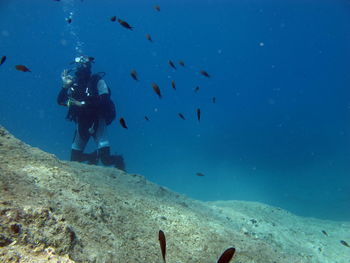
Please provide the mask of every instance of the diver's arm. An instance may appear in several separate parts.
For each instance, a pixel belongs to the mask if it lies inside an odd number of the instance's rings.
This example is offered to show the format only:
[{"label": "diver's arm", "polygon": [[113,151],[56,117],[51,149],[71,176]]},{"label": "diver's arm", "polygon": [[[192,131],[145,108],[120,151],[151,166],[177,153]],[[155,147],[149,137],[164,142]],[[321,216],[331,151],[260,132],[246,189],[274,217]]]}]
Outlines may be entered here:
[{"label": "diver's arm", "polygon": [[109,89],[106,83],[103,79],[100,79],[97,84],[97,89],[98,95],[96,98],[95,96],[90,98],[90,100],[87,100],[85,101],[86,105],[99,107],[104,105],[109,102],[108,101],[110,98],[110,94]]},{"label": "diver's arm", "polygon": [[65,69],[61,74],[61,78],[63,83],[62,86],[62,88],[59,94],[58,93],[57,102],[58,104],[64,106],[70,106],[68,105],[69,101],[68,92],[68,88],[70,88],[73,83],[73,77],[68,74],[68,70]]},{"label": "diver's arm", "polygon": [[102,103],[106,100],[110,98],[110,93],[108,87],[106,83],[103,79],[100,79],[98,82],[97,86],[98,94],[100,98],[101,103]]},{"label": "diver's arm", "polygon": [[68,98],[67,90],[66,88],[62,88],[59,93],[57,97],[57,103],[62,106],[67,106]]}]

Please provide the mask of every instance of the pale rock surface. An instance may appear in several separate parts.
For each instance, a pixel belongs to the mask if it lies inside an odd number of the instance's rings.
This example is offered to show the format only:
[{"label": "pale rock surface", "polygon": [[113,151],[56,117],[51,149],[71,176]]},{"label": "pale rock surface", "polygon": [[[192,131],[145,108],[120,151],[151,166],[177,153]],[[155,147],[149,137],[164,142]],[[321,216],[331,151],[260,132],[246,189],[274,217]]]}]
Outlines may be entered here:
[{"label": "pale rock surface", "polygon": [[0,262],[87,262],[158,263],[162,262],[158,239],[158,230],[163,230],[167,239],[167,263],[214,263],[226,248],[234,246],[237,250],[232,263],[350,263],[350,248],[341,244],[340,239],[350,243],[350,222],[335,222],[299,217],[281,209],[258,203],[238,201],[222,201],[206,203],[191,199],[145,180],[142,176],[128,174],[113,168],[106,168],[57,160],[55,156],[29,146],[15,138],[0,126]]}]

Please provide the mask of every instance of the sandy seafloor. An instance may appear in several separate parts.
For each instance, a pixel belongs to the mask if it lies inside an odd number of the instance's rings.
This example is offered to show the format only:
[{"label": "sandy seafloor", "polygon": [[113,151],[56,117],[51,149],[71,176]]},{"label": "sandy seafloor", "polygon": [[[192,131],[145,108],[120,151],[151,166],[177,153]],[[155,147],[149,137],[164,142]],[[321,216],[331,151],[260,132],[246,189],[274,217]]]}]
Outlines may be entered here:
[{"label": "sandy seafloor", "polygon": [[350,244],[350,222],[329,221],[300,217],[282,209],[255,202],[231,201],[203,202],[191,199],[148,181],[141,175],[129,174],[115,169],[62,161],[52,155],[31,147],[13,137],[6,129],[0,127],[0,262],[132,262],[155,263],[162,262],[158,239],[158,231],[163,229],[167,240],[167,253],[166,258],[168,263],[217,262],[218,258],[225,249],[234,246],[237,252],[231,262],[242,263],[350,263],[350,248],[340,242],[344,241]]}]

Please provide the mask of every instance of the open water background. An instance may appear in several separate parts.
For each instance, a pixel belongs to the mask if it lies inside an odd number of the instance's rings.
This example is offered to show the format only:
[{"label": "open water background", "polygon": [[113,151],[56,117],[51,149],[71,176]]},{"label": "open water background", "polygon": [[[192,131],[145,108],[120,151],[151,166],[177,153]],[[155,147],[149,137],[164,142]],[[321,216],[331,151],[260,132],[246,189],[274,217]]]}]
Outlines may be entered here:
[{"label": "open water background", "polygon": [[[94,71],[107,72],[105,79],[112,90],[112,96],[117,105],[118,118],[124,117],[130,129],[124,130],[116,120],[108,129],[113,152],[123,154],[127,164],[128,172],[142,174],[149,180],[199,200],[244,200],[257,201],[281,207],[299,215],[338,220],[350,220],[350,0],[295,1],[259,0],[237,1],[222,0],[210,1],[167,0],[157,1],[68,0],[54,1],[0,0],[0,56],[7,55],[7,60],[0,67],[0,123],[16,136],[27,143],[54,154],[63,159],[68,159],[75,125],[65,120],[66,109],[55,104],[61,85],[60,75],[63,69],[69,67],[77,54],[84,54],[95,57]],[[132,32],[109,19],[115,15],[135,26]],[[160,86],[163,98],[159,99],[150,87],[153,81]],[[33,72],[25,73],[14,70],[17,64],[26,65]],[[140,81],[136,83],[129,75],[132,68],[137,70]],[[213,77],[208,79],[197,73],[203,68]],[[200,123],[196,118],[196,108],[201,108],[202,116]],[[177,65],[177,71],[166,63],[171,58]],[[145,37],[146,32],[152,36],[154,43],[150,43]],[[176,80],[176,92],[171,87],[170,80]],[[183,121],[177,115],[180,111],[187,118]],[[177,64],[179,60],[184,60],[186,68]],[[153,7],[158,4],[162,10],[158,13]],[[68,24],[65,19],[72,16],[72,23]],[[195,86],[200,86],[199,93],[194,91]],[[151,119],[148,123],[144,118],[145,114]],[[204,173],[203,177],[196,176],[197,172]],[[216,103],[211,102],[215,95]]]}]

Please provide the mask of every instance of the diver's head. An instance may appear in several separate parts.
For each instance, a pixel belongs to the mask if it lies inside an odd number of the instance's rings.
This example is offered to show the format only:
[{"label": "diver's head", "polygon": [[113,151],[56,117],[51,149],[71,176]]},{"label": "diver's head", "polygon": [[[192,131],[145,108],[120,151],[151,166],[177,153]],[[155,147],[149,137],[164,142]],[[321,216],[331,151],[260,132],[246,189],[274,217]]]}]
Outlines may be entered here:
[{"label": "diver's head", "polygon": [[75,70],[75,75],[78,81],[81,80],[89,79],[91,75],[91,68],[94,58],[86,56],[79,56],[75,58],[76,69]]}]

